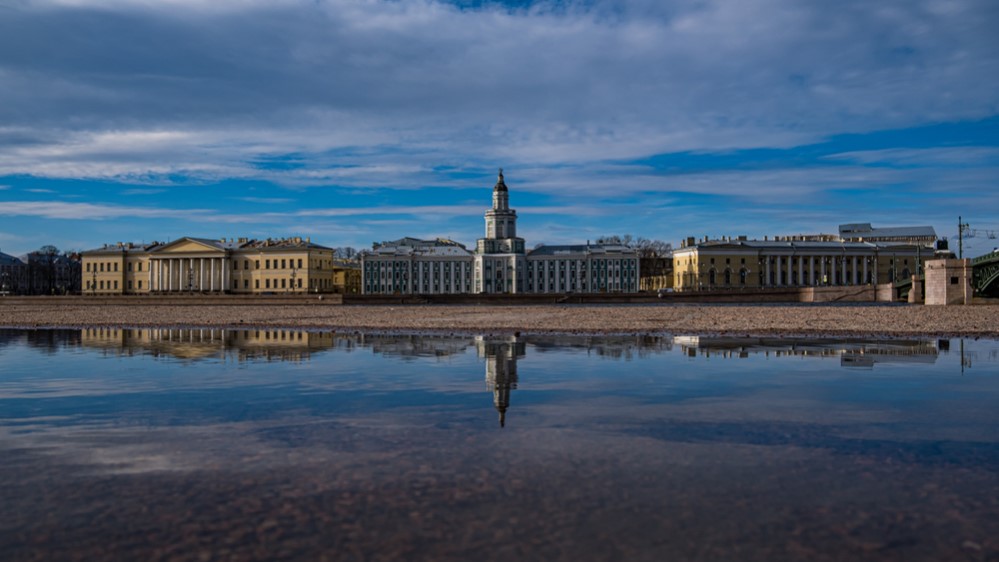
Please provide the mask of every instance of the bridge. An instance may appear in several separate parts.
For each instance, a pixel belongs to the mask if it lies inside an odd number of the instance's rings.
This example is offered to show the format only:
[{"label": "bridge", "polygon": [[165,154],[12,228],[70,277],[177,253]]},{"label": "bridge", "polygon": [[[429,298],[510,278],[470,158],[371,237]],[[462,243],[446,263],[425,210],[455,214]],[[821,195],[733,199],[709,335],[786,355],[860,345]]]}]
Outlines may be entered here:
[{"label": "bridge", "polygon": [[999,250],[995,250],[987,254],[971,259],[973,271],[972,275],[974,291],[976,295],[991,297],[999,297]]},{"label": "bridge", "polygon": [[[999,249],[971,260],[972,268],[972,285],[975,296],[990,297],[999,297]],[[894,285],[894,292],[898,300],[906,300],[913,284],[910,278],[897,281]],[[921,274],[917,278],[925,282],[925,276]]]}]

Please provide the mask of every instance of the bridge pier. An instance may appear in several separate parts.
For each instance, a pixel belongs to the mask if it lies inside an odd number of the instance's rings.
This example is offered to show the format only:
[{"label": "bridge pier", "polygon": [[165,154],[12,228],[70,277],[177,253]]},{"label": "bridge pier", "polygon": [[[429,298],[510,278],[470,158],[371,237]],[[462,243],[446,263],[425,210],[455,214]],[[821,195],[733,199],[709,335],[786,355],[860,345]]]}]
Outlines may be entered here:
[{"label": "bridge pier", "polygon": [[930,260],[925,263],[925,304],[932,305],[970,304],[973,296],[972,273],[972,265],[970,259],[942,259],[938,260]]}]

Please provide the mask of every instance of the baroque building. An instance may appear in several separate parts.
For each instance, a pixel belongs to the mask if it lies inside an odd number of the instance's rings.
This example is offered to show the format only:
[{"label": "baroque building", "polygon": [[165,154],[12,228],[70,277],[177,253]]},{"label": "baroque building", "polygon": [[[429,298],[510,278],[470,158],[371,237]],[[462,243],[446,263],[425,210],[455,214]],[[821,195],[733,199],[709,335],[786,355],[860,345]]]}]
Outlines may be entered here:
[{"label": "baroque building", "polygon": [[525,294],[581,292],[585,293],[614,292],[632,293],[639,291],[639,257],[634,249],[617,244],[541,245],[528,252],[523,238],[517,236],[517,212],[509,206],[509,191],[501,169],[492,191],[492,207],[485,212],[485,236],[477,241],[474,254],[457,242],[441,239],[430,241],[408,238],[374,245],[372,250],[362,254],[363,290],[365,294]]}]

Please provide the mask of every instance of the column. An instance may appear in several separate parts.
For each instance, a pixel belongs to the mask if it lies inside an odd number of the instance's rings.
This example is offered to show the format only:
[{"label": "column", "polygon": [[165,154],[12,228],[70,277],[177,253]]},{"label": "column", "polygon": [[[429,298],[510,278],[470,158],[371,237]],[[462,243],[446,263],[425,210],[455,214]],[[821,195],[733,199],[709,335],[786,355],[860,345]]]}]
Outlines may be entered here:
[{"label": "column", "polygon": [[799,255],[798,262],[798,285],[804,285],[804,257]]},{"label": "column", "polygon": [[205,258],[199,258],[199,292],[204,290],[205,266]]},{"label": "column", "polygon": [[168,269],[167,273],[168,277],[168,291],[173,291],[174,275],[173,276],[174,270],[174,259],[169,259],[167,263],[167,267]]},{"label": "column", "polygon": [[210,291],[215,293],[216,273],[216,266],[217,258],[210,258]]},{"label": "column", "polygon": [[859,285],[858,276],[858,259],[855,255],[852,259],[852,271],[851,276],[853,281],[853,285]]},{"label": "column", "polygon": [[863,261],[863,275],[862,280],[863,284],[867,284],[869,271],[868,273],[868,259],[866,256]]},{"label": "column", "polygon": [[809,285],[815,286],[816,282],[815,269],[815,256],[809,256]]},{"label": "column", "polygon": [[837,284],[836,275],[836,260],[839,259],[835,256],[832,256],[830,263],[830,284],[835,285]]},{"label": "column", "polygon": [[765,262],[765,269],[764,286],[770,286],[771,281],[771,265],[769,256],[764,258]]},{"label": "column", "polygon": [[820,275],[822,284],[825,284],[827,279],[826,262],[825,256],[821,256],[820,259],[821,260],[820,265]]}]

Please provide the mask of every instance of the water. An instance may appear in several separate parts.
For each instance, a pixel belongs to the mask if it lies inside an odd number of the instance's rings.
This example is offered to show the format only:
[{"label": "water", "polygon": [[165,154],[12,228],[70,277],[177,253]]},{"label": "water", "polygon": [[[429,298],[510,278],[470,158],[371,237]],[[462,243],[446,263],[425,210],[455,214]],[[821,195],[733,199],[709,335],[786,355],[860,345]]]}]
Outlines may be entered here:
[{"label": "water", "polygon": [[999,342],[992,340],[741,339],[702,337],[566,337],[372,336],[278,330],[0,330],[0,560],[227,560],[231,559],[376,560],[999,560]]}]

